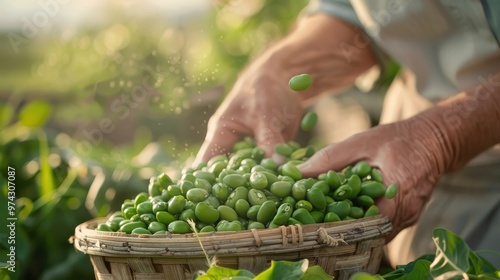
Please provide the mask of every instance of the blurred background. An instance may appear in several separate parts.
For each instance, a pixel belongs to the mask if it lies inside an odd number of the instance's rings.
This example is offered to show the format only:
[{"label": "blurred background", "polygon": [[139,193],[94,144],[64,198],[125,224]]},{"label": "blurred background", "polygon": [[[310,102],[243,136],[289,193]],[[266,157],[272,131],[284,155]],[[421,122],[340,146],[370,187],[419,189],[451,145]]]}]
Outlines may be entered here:
[{"label": "blurred background", "polygon": [[[146,190],[149,178],[165,171],[175,179],[180,171],[195,155],[205,135],[207,121],[231,87],[242,68],[268,46],[286,34],[309,1],[305,0],[234,0],[223,1],[201,0],[166,1],[81,1],[57,0],[23,1],[3,0],[0,15],[0,165],[1,206],[7,205],[7,167],[16,169],[16,208],[18,217],[16,231],[16,274],[0,268],[0,279],[68,279],[77,275],[79,279],[94,279],[89,257],[76,251],[68,241],[77,225],[95,217],[101,217],[118,210],[123,200]],[[368,83],[360,83],[342,95],[327,98],[316,107],[321,121],[316,132],[298,136],[302,142],[313,142],[320,146],[346,137],[376,124],[380,113],[384,83],[378,83],[375,89]],[[6,267],[7,233],[5,227],[0,229],[0,267]],[[6,209],[0,209],[2,222],[7,218]]]}]

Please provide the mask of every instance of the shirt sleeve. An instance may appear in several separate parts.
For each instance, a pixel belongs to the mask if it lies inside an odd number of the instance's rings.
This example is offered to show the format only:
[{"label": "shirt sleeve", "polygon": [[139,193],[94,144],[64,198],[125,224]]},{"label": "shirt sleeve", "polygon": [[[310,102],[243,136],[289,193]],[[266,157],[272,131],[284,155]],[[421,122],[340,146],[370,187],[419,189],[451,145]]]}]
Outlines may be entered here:
[{"label": "shirt sleeve", "polygon": [[356,26],[361,28],[363,27],[351,4],[349,0],[315,0],[311,1],[308,9],[309,14],[319,13],[323,13],[331,15],[341,19]]}]

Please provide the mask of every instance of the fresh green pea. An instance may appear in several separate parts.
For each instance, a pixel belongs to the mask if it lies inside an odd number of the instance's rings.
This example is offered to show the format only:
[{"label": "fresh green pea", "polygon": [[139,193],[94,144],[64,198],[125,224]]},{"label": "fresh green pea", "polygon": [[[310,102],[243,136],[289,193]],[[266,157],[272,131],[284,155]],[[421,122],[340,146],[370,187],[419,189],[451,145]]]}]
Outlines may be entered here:
[{"label": "fresh green pea", "polygon": [[208,159],[207,166],[209,166],[209,167],[215,164],[215,163],[222,162],[228,162],[228,156],[225,154],[220,154],[213,157],[209,160]]},{"label": "fresh green pea", "polygon": [[266,224],[272,220],[275,215],[277,211],[277,209],[276,204],[272,201],[268,200],[263,203],[260,208],[257,214],[257,221]]},{"label": "fresh green pea", "polygon": [[379,210],[378,206],[374,205],[373,205],[369,207],[364,214],[364,217],[368,217],[377,215],[379,214]]},{"label": "fresh green pea", "polygon": [[316,211],[311,211],[310,214],[312,218],[313,218],[316,223],[322,223],[324,222],[325,214],[323,212],[319,211],[318,211],[314,210]]},{"label": "fresh green pea", "polygon": [[225,203],[225,205],[230,207],[234,209],[236,201],[237,201],[240,199],[248,199],[248,194],[249,190],[247,188],[243,187],[239,187],[235,189],[234,189],[229,196]]},{"label": "fresh green pea", "polygon": [[287,196],[291,195],[292,191],[292,185],[290,182],[284,181],[280,181],[273,183],[270,188],[271,193],[280,198],[283,198]]},{"label": "fresh green pea", "polygon": [[[211,207],[217,208],[221,205],[220,201],[214,196],[213,195],[209,195],[204,201],[205,202],[211,205],[213,206]],[[194,206],[193,211],[195,208]]]},{"label": "fresh green pea", "polygon": [[292,214],[292,218],[293,218],[303,224],[314,224],[316,223],[312,216],[311,217],[310,212],[303,208],[297,208]]},{"label": "fresh green pea", "polygon": [[264,158],[260,163],[260,165],[272,171],[276,171],[278,166],[275,161],[271,158]]},{"label": "fresh green pea", "polygon": [[220,215],[219,219],[222,220],[230,221],[230,222],[238,219],[238,215],[236,211],[232,208],[228,206],[224,205],[220,205],[217,209]]},{"label": "fresh green pea", "polygon": [[286,157],[290,156],[293,152],[293,150],[288,144],[284,143],[279,143],[274,146],[274,152],[278,154]]},{"label": "fresh green pea", "polygon": [[350,212],[349,212],[348,216],[352,217],[356,219],[362,218],[364,215],[364,211],[363,209],[359,207],[354,206],[350,208]]},{"label": "fresh green pea", "polygon": [[352,198],[356,197],[359,193],[361,189],[361,183],[362,183],[360,178],[358,175],[354,174],[348,179],[347,183],[351,188],[351,192],[348,197],[351,198]]},{"label": "fresh green pea", "polygon": [[320,189],[325,196],[329,194],[330,192],[330,188],[329,184],[325,181],[318,181],[310,188],[313,189]]},{"label": "fresh green pea", "polygon": [[159,211],[167,211],[168,207],[168,204],[166,202],[162,201],[154,203],[152,209],[154,214],[155,214]]},{"label": "fresh green pea", "polygon": [[312,188],[307,191],[306,196],[308,201],[312,204],[313,208],[320,210],[324,209],[326,206],[326,200],[325,196],[321,190]]},{"label": "fresh green pea", "polygon": [[192,230],[188,223],[184,221],[180,220],[178,220],[173,222],[168,225],[168,231],[175,234],[183,234],[192,232]]},{"label": "fresh green pea", "polygon": [[98,231],[104,231],[111,232],[113,231],[110,226],[105,223],[102,223],[98,224],[98,225],[96,229]]},{"label": "fresh green pea", "polygon": [[213,185],[212,189],[212,193],[220,202],[225,203],[231,192],[229,187],[223,183],[217,183]]},{"label": "fresh green pea", "polygon": [[192,174],[198,179],[204,179],[210,182],[211,183],[215,183],[215,174],[211,173],[212,172],[197,170],[199,171],[196,171]]},{"label": "fresh green pea", "polygon": [[333,190],[337,189],[341,185],[341,181],[339,176],[336,171],[330,170],[326,173],[326,181],[332,189]]},{"label": "fresh green pea", "polygon": [[306,193],[307,189],[306,189],[304,181],[300,180],[302,181],[297,181],[292,187],[292,196],[297,200],[301,200],[306,198]]},{"label": "fresh green pea", "polygon": [[180,182],[179,180],[179,186],[183,196],[186,196],[188,191],[191,189],[195,188],[194,184],[190,181],[185,180],[181,180]]},{"label": "fresh green pea", "polygon": [[291,204],[289,203],[282,203],[278,209],[276,214],[272,220],[273,223],[277,225],[284,225],[288,220],[291,216],[293,212],[293,208]]},{"label": "fresh green pea", "polygon": [[332,195],[332,198],[337,201],[346,199],[351,196],[350,195],[352,191],[351,187],[348,185],[343,185],[336,189]]},{"label": "fresh green pea", "polygon": [[261,206],[262,205],[252,205],[248,210],[246,214],[246,217],[250,220],[257,220],[257,215],[259,210]]},{"label": "fresh green pea", "polygon": [[195,222],[199,221],[198,220],[193,209],[187,209],[183,211],[179,214],[178,220],[182,220],[187,222],[188,220],[192,220]]},{"label": "fresh green pea", "polygon": [[217,231],[216,230],[213,226],[209,225],[208,225],[204,226],[204,227],[200,229],[200,233],[213,232]]},{"label": "fresh green pea", "polygon": [[371,180],[381,183],[383,183],[383,179],[381,174],[379,170],[375,168],[374,167],[371,171],[370,176],[371,176]]},{"label": "fresh green pea", "polygon": [[352,167],[352,173],[357,175],[361,178],[368,176],[370,173],[372,168],[371,167],[368,162],[364,161],[361,161],[357,163]]},{"label": "fresh green pea", "polygon": [[310,212],[311,211],[313,210],[313,206],[309,201],[305,200],[300,200],[295,204],[295,208],[303,208]]},{"label": "fresh green pea", "polygon": [[128,234],[130,234],[134,229],[139,228],[144,228],[145,230],[146,226],[145,223],[141,221],[136,221],[138,222],[130,222],[125,224],[121,226],[119,230],[120,232],[124,232]]},{"label": "fresh green pea", "polygon": [[186,204],[186,202],[185,198],[181,195],[177,195],[170,199],[168,203],[168,212],[174,215],[179,214],[182,212]]},{"label": "fresh green pea", "polygon": [[218,210],[214,208],[209,204],[205,202],[199,202],[196,206],[195,210],[195,214],[199,221],[209,224],[215,223],[218,219],[219,221],[220,214]]},{"label": "fresh green pea", "polygon": [[173,182],[171,178],[165,173],[161,173],[157,178],[157,181],[159,185],[162,189],[166,189],[169,185],[173,184]]},{"label": "fresh green pea", "polygon": [[292,179],[296,181],[302,179],[302,175],[298,168],[294,165],[289,162],[288,162],[283,165],[282,166],[282,175],[291,177]]},{"label": "fresh green pea", "polygon": [[398,186],[395,184],[390,184],[385,191],[385,194],[384,194],[387,199],[391,199],[395,197],[398,191]]},{"label": "fresh green pea", "polygon": [[283,197],[282,204],[285,203],[290,203],[292,206],[296,204],[296,200],[291,196],[288,196],[284,198]]},{"label": "fresh green pea", "polygon": [[[235,210],[239,217],[243,218],[247,218],[247,213],[249,209],[251,206],[249,202],[246,200],[244,199],[240,199],[236,201],[235,206]],[[249,195],[250,197],[250,193],[249,191]]]},{"label": "fresh green pea", "polygon": [[308,131],[312,130],[315,126],[318,120],[318,116],[316,112],[307,112],[302,119],[301,124],[301,129],[304,131]]},{"label": "fresh green pea", "polygon": [[384,195],[386,191],[384,185],[378,182],[372,181],[365,181],[361,184],[361,188],[360,195],[367,195],[373,198],[377,198]]},{"label": "fresh green pea", "polygon": [[266,176],[260,172],[253,172],[250,177],[250,186],[255,189],[261,190],[267,188],[268,184],[268,181]]},{"label": "fresh green pea", "polygon": [[134,200],[134,207],[136,207],[136,209],[139,204],[148,200],[148,194],[143,192],[142,192],[138,194],[137,195]]},{"label": "fresh green pea", "polygon": [[362,195],[355,198],[355,200],[356,204],[362,207],[369,207],[375,204],[374,199],[369,196],[365,195]]},{"label": "fresh green pea", "polygon": [[159,231],[165,231],[167,228],[168,227],[164,224],[156,221],[149,223],[148,230],[153,234]]},{"label": "fresh green pea", "polygon": [[161,190],[160,185],[157,180],[157,178],[153,177],[151,177],[149,183],[148,188],[148,192],[149,196],[156,196],[161,194]]},{"label": "fresh green pea", "polygon": [[264,229],[266,228],[264,224],[256,221],[252,221],[254,222],[250,222],[247,228],[247,229],[251,230],[249,229]]},{"label": "fresh green pea", "polygon": [[292,217],[290,218],[289,218],[286,224],[287,225],[302,225],[302,223],[296,219]]},{"label": "fresh green pea", "polygon": [[138,227],[140,228],[136,228],[131,231],[131,234],[136,234],[140,235],[145,234],[150,234],[148,235],[152,234],[148,229],[142,228]]},{"label": "fresh green pea", "polygon": [[350,212],[351,205],[345,200],[344,201],[340,201],[329,204],[326,209],[327,212],[332,212],[336,214],[342,219],[346,217]]},{"label": "fresh green pea", "polygon": [[195,188],[191,189],[187,192],[186,197],[188,200],[196,203],[205,200],[208,196],[209,195],[207,191],[203,189],[198,188]]},{"label": "fresh green pea", "polygon": [[204,179],[196,179],[194,183],[195,188],[202,189],[204,189],[208,194],[212,193],[212,184],[208,181]]},{"label": "fresh green pea", "polygon": [[155,214],[151,213],[144,213],[146,214],[142,214],[138,217],[140,218],[139,220],[144,222],[147,226],[148,225],[152,222],[157,220],[156,219]]},{"label": "fresh green pea", "polygon": [[260,190],[254,189],[250,189],[248,193],[248,201],[250,205],[260,205],[264,203],[267,199],[264,193]]},{"label": "fresh green pea", "polygon": [[289,81],[289,88],[295,91],[301,91],[307,89],[312,83],[312,77],[308,74],[298,74],[300,75],[293,76]]},{"label": "fresh green pea", "polygon": [[334,222],[341,221],[341,219],[336,213],[332,212],[329,212],[325,214],[324,221],[325,223],[330,222]]},{"label": "fresh green pea", "polygon": [[240,187],[245,185],[246,184],[246,180],[245,179],[242,175],[238,174],[229,174],[224,177],[222,182],[228,186],[234,188]]}]

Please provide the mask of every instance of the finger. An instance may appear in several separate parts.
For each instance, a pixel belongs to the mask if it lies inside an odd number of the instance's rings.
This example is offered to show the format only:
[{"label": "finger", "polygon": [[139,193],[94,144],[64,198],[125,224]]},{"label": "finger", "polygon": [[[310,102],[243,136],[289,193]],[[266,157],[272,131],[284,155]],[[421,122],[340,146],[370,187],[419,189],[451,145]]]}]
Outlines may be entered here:
[{"label": "finger", "polygon": [[255,138],[257,146],[261,148],[265,151],[266,157],[272,157],[274,161],[279,164],[284,162],[284,157],[274,153],[274,148],[276,144],[283,143],[285,140],[282,134],[280,129],[276,129],[271,121],[271,123],[264,123],[260,124],[255,132]]},{"label": "finger", "polygon": [[[228,123],[223,122],[219,122],[215,125],[210,125],[205,139],[201,146],[196,158],[194,162],[193,161],[193,166],[198,166],[199,163],[208,161],[208,160],[217,155],[226,153],[230,153],[234,144],[240,139],[243,134],[241,131],[241,127],[237,127],[236,123],[232,122]],[[214,127],[213,129],[210,127]]]},{"label": "finger", "polygon": [[356,143],[355,139],[350,138],[340,143],[331,145],[317,152],[307,161],[297,166],[301,172],[305,177],[315,177],[322,173],[332,170],[339,171],[345,167],[358,161],[366,159],[365,158],[362,151]]}]

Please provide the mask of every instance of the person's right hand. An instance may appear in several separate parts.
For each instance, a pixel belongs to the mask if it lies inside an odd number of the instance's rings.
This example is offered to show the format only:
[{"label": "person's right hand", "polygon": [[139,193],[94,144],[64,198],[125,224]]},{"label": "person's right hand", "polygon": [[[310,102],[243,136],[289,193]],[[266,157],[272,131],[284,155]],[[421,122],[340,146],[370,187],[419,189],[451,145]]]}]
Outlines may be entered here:
[{"label": "person's right hand", "polygon": [[289,89],[287,83],[277,77],[260,73],[261,67],[253,67],[243,74],[216,112],[209,120],[207,135],[194,164],[208,160],[215,155],[230,152],[234,143],[238,141],[242,136],[253,135],[257,145],[265,150],[266,156],[272,157],[274,145],[292,139],[298,130],[303,110],[298,93]]},{"label": "person's right hand", "polygon": [[[273,156],[273,149],[275,144],[290,140],[296,135],[306,101],[310,102],[322,92],[338,92],[352,85],[353,81],[376,62],[374,54],[369,46],[369,42],[360,30],[337,18],[322,14],[315,14],[302,19],[295,30],[265,52],[244,71],[227,97],[209,121],[207,134],[193,166],[218,154],[231,152],[233,144],[245,135],[254,136],[257,145],[265,150],[268,157]],[[288,81],[295,75],[309,73],[313,79],[313,85],[305,91],[295,92],[288,88]]]}]

